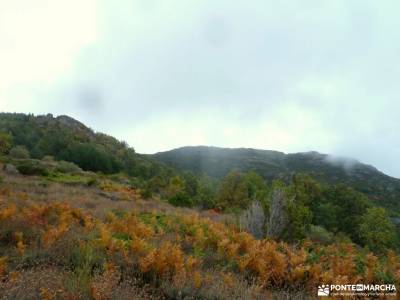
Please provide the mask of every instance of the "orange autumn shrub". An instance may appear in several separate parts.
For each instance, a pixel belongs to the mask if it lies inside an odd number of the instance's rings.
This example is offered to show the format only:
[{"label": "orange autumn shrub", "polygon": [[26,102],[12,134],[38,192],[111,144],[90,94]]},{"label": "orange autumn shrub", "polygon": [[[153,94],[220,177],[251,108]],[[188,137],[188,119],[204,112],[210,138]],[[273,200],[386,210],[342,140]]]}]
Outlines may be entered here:
[{"label": "orange autumn shrub", "polygon": [[25,250],[25,245],[23,241],[23,233],[21,232],[17,232],[15,233],[15,237],[17,244],[17,248],[20,255],[23,255]]},{"label": "orange autumn shrub", "polygon": [[[221,281],[221,285],[228,290],[242,281],[255,285],[259,289],[269,290],[280,289],[307,289],[312,292],[318,284],[343,283],[378,283],[389,281],[400,284],[400,256],[392,251],[384,257],[380,257],[361,249],[350,243],[341,243],[325,246],[306,241],[296,246],[267,239],[257,240],[250,235],[235,228],[194,215],[159,215],[155,212],[143,214],[133,212],[122,214],[109,213],[104,220],[96,218],[85,212],[60,203],[46,205],[35,205],[20,207],[1,204],[0,209],[0,240],[2,248],[9,246],[8,256],[14,265],[35,250],[35,254],[43,252],[53,263],[60,264],[68,268],[76,268],[83,276],[87,276],[90,284],[89,292],[92,298],[101,299],[105,295],[111,294],[119,279],[132,273],[141,273],[146,280],[171,286],[205,292],[207,285],[213,284],[217,277]],[[69,251],[69,236],[73,236],[79,231],[79,247],[72,245]],[[6,260],[3,256],[0,260],[0,277],[8,272]],[[51,251],[60,251],[68,259],[51,257]]]},{"label": "orange autumn shrub", "polygon": [[10,205],[5,207],[0,210],[0,221],[3,221],[8,219],[14,215],[16,213],[17,209],[15,205],[13,204]]},{"label": "orange autumn shrub", "polygon": [[153,249],[145,256],[139,260],[139,266],[142,272],[145,273],[152,272],[158,276],[162,277],[163,276],[172,277],[177,274],[186,271],[184,270],[185,264],[184,254],[178,245],[175,245],[169,242],[165,242],[157,249]]},{"label": "orange autumn shrub", "polygon": [[0,257],[0,278],[4,275],[6,274],[7,270],[7,257]]}]

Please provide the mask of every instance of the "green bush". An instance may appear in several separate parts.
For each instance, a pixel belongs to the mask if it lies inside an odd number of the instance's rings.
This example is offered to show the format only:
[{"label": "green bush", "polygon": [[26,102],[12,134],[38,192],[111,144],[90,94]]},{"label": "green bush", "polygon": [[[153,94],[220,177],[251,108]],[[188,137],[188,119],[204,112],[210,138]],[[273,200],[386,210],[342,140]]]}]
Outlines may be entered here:
[{"label": "green bush", "polygon": [[140,190],[140,194],[143,199],[150,199],[152,196],[152,191],[150,189],[146,188]]},{"label": "green bush", "polygon": [[169,203],[175,206],[186,207],[192,207],[193,205],[193,203],[190,197],[184,192],[180,192],[175,195],[169,198]]},{"label": "green bush", "polygon": [[49,170],[43,165],[36,161],[28,160],[17,165],[17,168],[19,172],[23,175],[31,175],[48,176],[49,174]]},{"label": "green bush", "polygon": [[309,230],[307,233],[307,238],[314,242],[316,242],[324,244],[328,244],[332,242],[333,240],[333,234],[325,229],[325,228],[318,226],[311,225]]},{"label": "green bush", "polygon": [[82,172],[82,169],[74,163],[65,161],[59,161],[55,169],[56,172],[65,173],[78,173]]},{"label": "green bush", "polygon": [[11,148],[12,147],[12,143],[13,141],[12,136],[6,133],[0,132],[0,154],[7,154]]},{"label": "green bush", "polygon": [[54,162],[55,160],[54,156],[48,155],[45,156],[41,159],[46,162]]},{"label": "green bush", "polygon": [[86,185],[90,187],[96,186],[100,183],[99,182],[96,178],[93,177],[89,179],[86,183]]},{"label": "green bush", "polygon": [[118,162],[114,156],[109,153],[103,148],[97,145],[89,143],[77,143],[71,145],[67,148],[62,151],[58,158],[67,161],[73,162],[84,170],[86,171],[101,172],[108,174],[116,173],[122,170],[122,166]]},{"label": "green bush", "polygon": [[17,159],[28,159],[30,158],[30,154],[26,147],[18,145],[12,148],[9,153],[10,157]]},{"label": "green bush", "polygon": [[64,173],[55,172],[51,172],[47,177],[50,181],[55,182],[73,185],[86,185],[87,183],[87,179],[83,176],[78,175],[74,174]]},{"label": "green bush", "polygon": [[382,253],[386,252],[387,249],[393,249],[397,247],[396,227],[391,221],[388,214],[385,209],[376,207],[374,208],[369,208],[365,214],[361,218],[360,226],[359,231],[360,237],[364,244],[369,247],[372,251]]}]

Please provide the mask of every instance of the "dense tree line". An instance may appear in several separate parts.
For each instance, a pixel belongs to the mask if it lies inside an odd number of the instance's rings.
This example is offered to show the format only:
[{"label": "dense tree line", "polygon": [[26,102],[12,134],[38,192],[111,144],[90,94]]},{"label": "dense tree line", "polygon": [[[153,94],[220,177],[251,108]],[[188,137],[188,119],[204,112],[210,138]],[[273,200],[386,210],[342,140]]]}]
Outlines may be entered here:
[{"label": "dense tree line", "polygon": [[379,252],[389,249],[399,249],[399,238],[394,225],[390,220],[388,212],[384,208],[376,207],[364,194],[360,193],[349,187],[342,184],[334,185],[323,185],[317,182],[309,176],[305,175],[294,175],[289,183],[275,182],[273,189],[280,188],[285,192],[286,196],[285,210],[288,220],[286,231],[283,232],[282,239],[292,241],[300,240],[307,237],[316,228],[321,228],[327,233],[331,233],[336,236],[346,236],[354,242],[363,246],[367,246],[372,250]]}]

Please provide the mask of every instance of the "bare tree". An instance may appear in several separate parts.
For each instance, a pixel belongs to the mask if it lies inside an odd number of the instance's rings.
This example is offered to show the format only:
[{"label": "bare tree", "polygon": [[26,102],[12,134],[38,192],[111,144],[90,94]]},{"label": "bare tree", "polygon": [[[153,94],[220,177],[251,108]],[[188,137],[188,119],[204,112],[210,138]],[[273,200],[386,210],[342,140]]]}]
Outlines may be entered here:
[{"label": "bare tree", "polygon": [[259,201],[254,201],[250,204],[249,208],[242,213],[239,218],[239,222],[241,227],[248,232],[252,234],[255,238],[260,239],[265,236],[265,232],[264,228],[266,219],[263,208]]},{"label": "bare tree", "polygon": [[286,210],[286,205],[288,200],[285,192],[283,188],[279,187],[275,187],[272,193],[270,209],[270,216],[267,231],[267,235],[272,238],[278,239],[282,238],[285,231],[289,224],[289,219],[288,214]]}]

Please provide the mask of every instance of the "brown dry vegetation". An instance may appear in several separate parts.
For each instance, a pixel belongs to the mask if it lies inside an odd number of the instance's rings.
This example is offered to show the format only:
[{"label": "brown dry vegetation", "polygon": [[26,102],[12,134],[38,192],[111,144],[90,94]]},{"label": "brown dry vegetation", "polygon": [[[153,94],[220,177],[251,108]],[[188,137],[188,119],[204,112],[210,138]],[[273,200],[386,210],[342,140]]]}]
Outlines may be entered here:
[{"label": "brown dry vegetation", "polygon": [[189,208],[176,207],[155,197],[150,200],[144,200],[137,191],[125,185],[114,182],[110,180],[100,180],[98,186],[91,187],[84,184],[65,184],[51,181],[39,176],[28,176],[6,174],[3,170],[2,164],[0,162],[0,176],[4,179],[0,187],[0,199],[6,199],[18,205],[45,204],[50,204],[56,202],[68,203],[71,207],[83,209],[97,217],[103,217],[111,210],[117,211],[134,210],[138,212],[148,212],[157,211],[161,213],[181,213],[183,214],[197,212],[202,216],[216,221],[227,222],[233,222],[232,216],[226,215],[222,215],[212,210],[196,211]]},{"label": "brown dry vegetation", "polygon": [[97,187],[89,187],[82,185],[68,185],[45,181],[41,178],[3,175],[3,182],[0,186],[0,298],[7,299],[273,299],[302,299],[314,296],[318,284],[341,283],[400,283],[400,258],[392,252],[386,258],[379,258],[360,249],[348,242],[327,246],[306,242],[296,246],[269,240],[256,240],[251,235],[221,221],[226,219],[213,212],[198,213],[193,210],[175,208],[157,199],[143,200],[136,191],[126,186],[105,180]]}]

